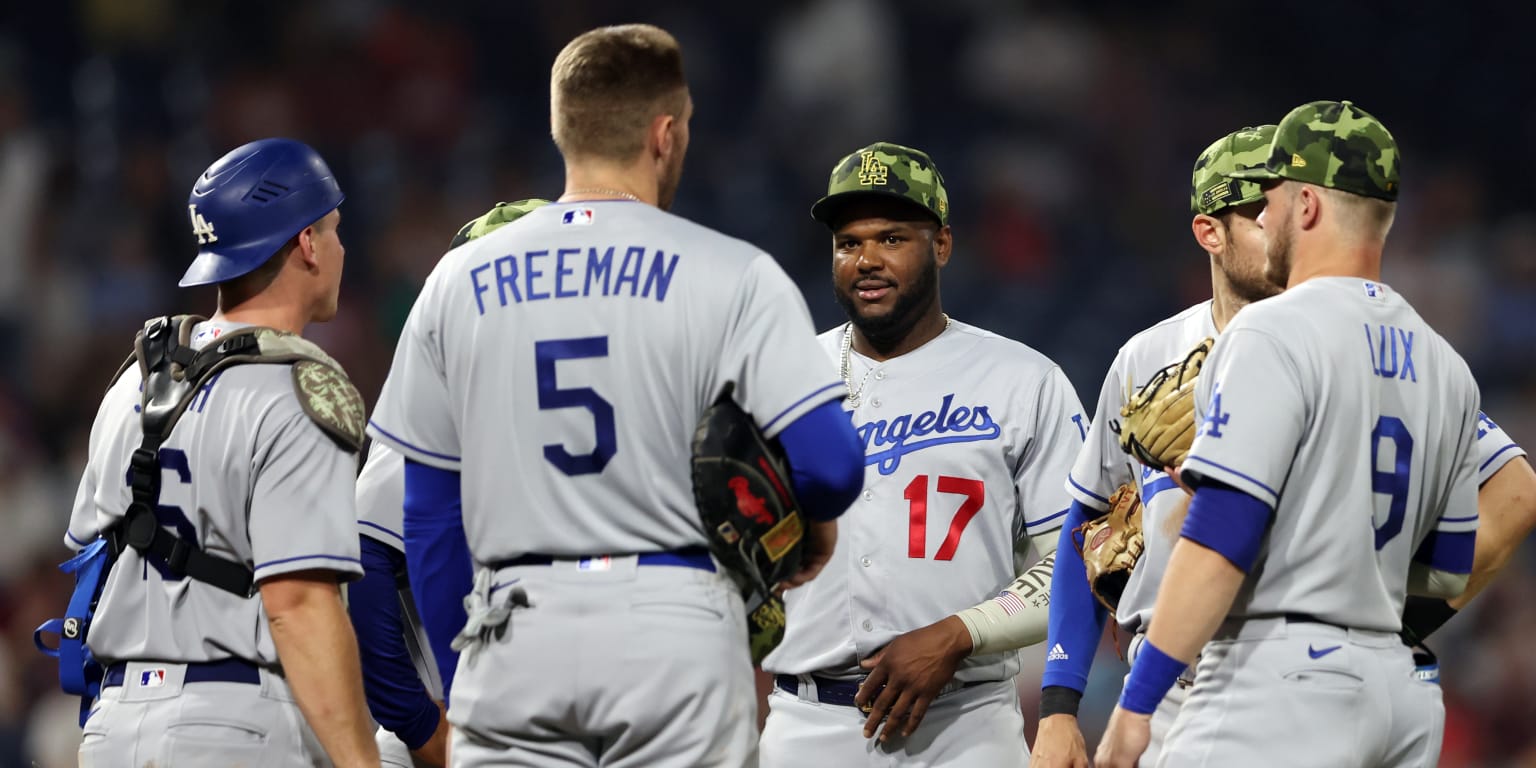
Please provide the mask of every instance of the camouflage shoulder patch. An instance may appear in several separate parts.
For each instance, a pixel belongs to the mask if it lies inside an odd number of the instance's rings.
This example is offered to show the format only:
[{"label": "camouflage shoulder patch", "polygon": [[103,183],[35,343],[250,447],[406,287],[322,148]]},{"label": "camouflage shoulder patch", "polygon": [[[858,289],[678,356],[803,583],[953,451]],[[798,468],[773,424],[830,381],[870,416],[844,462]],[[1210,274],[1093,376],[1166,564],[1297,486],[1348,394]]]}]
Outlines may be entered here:
[{"label": "camouflage shoulder patch", "polygon": [[360,450],[365,439],[366,411],[362,397],[356,388],[339,369],[315,360],[300,360],[291,365],[296,396],[305,412],[323,431],[345,449],[354,453]]}]

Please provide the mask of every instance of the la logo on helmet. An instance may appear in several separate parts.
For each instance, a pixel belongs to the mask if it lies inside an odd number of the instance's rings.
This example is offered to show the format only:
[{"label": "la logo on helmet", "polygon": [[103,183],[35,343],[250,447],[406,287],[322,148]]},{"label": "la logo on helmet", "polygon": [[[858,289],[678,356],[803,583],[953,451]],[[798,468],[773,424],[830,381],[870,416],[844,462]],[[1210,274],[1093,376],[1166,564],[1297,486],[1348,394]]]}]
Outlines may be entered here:
[{"label": "la logo on helmet", "polygon": [[193,233],[198,239],[200,245],[216,242],[218,238],[215,232],[213,224],[197,211],[196,205],[188,205]]}]

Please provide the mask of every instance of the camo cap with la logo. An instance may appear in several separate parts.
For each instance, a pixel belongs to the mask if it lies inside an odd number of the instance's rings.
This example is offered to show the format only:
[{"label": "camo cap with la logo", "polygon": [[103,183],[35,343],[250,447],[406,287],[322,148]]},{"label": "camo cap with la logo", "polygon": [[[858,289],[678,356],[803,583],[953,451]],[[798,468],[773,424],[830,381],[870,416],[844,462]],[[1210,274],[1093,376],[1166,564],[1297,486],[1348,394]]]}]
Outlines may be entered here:
[{"label": "camo cap with la logo", "polygon": [[836,164],[830,176],[827,194],[813,205],[810,213],[814,219],[830,226],[837,212],[850,197],[871,194],[900,198],[915,203],[934,217],[941,226],[948,223],[949,205],[943,179],[930,156],[919,150],[888,142],[877,142],[847,155]]},{"label": "camo cap with la logo", "polygon": [[1288,179],[1394,202],[1399,194],[1400,155],[1394,139],[1384,125],[1373,116],[1347,101],[1317,101],[1295,108],[1278,124],[1267,162],[1262,168],[1235,171],[1229,176],[1240,179]]}]

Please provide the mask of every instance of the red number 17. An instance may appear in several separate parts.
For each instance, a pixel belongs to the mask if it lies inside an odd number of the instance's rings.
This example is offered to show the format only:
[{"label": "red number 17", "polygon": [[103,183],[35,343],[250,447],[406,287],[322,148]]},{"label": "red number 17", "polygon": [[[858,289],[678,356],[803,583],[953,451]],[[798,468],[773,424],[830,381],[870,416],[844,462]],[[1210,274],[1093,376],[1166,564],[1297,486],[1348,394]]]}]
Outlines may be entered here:
[{"label": "red number 17", "polygon": [[[934,556],[935,560],[952,561],[964,529],[984,504],[985,496],[985,486],[983,481],[949,476],[937,476],[937,493],[961,495],[965,497],[953,519],[944,540]],[[904,498],[909,501],[909,558],[924,559],[926,549],[928,476],[920,475],[913,478],[904,491]]]}]

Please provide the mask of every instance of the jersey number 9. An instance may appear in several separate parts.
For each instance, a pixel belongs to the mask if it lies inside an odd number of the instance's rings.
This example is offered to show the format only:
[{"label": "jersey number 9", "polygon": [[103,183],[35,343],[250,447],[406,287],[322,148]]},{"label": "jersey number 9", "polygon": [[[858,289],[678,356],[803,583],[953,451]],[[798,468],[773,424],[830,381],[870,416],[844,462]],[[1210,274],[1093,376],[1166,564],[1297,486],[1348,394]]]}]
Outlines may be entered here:
[{"label": "jersey number 9", "polygon": [[[1413,441],[1405,424],[1398,417],[1380,416],[1371,435],[1372,489],[1374,493],[1389,495],[1388,513],[1383,524],[1375,527],[1375,549],[1379,550],[1402,531],[1410,487],[1410,477]],[[1393,465],[1391,471],[1382,471],[1379,462],[1380,448],[1384,439],[1393,443]]]}]

